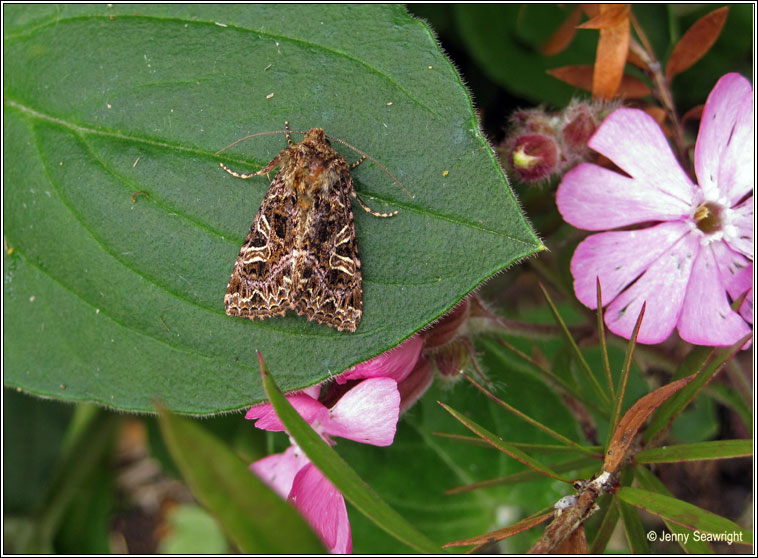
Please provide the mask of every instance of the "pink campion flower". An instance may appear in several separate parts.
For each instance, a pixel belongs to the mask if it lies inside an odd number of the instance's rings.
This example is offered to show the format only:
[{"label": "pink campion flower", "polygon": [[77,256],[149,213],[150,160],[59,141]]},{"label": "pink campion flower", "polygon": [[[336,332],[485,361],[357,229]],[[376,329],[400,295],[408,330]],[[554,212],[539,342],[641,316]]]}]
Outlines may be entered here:
[{"label": "pink campion flower", "polygon": [[[707,97],[693,159],[698,184],[694,184],[678,164],[658,124],[642,110],[620,108],[607,117],[587,145],[617,164],[628,176],[591,164],[581,164],[566,174],[557,192],[557,206],[566,221],[581,229],[594,230],[629,228],[590,236],[578,246],[570,264],[576,296],[585,306],[596,308],[596,278],[600,279],[606,325],[615,333],[629,339],[643,302],[648,302],[638,338],[641,343],[657,343],[666,339],[676,326],[683,340],[696,344],[718,346],[731,345],[752,330],[752,305],[754,129],[752,85],[743,77],[734,73],[723,76]],[[739,313],[732,310],[729,301],[746,296]]]},{"label": "pink campion flower", "polygon": [[334,378],[338,384],[343,384],[350,380],[380,377],[392,378],[398,383],[402,381],[410,374],[419,358],[425,342],[420,335],[416,334],[394,348],[374,358],[360,364]]},{"label": "pink campion flower", "polygon": [[[364,443],[380,446],[390,445],[394,439],[399,413],[400,397],[396,380],[389,378],[370,378],[362,381],[344,394],[331,408],[327,408],[314,397],[314,389],[309,393],[302,392],[286,396],[288,400],[303,418],[330,444],[334,444],[332,437],[341,437]],[[352,544],[350,527],[343,496],[323,474],[313,466],[297,445],[293,443],[285,452],[266,457],[252,464],[250,468],[277,492],[296,506],[319,535],[326,546],[332,553],[343,554],[352,552]],[[269,403],[252,407],[246,414],[246,419],[256,420],[255,427],[271,431],[284,431],[284,426]]]}]

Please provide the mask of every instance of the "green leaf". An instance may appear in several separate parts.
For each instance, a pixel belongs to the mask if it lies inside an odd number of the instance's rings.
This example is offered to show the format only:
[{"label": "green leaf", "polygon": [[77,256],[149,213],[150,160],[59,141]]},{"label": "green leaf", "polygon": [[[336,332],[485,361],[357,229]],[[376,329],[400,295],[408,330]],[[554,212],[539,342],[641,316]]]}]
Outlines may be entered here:
[{"label": "green leaf", "polygon": [[325,475],[350,503],[373,522],[395,538],[420,552],[439,554],[442,549],[416,529],[382,500],[379,496],[310,426],[298,413],[279,389],[261,357],[261,374],[265,391],[280,420],[285,426],[286,430],[315,466]]},{"label": "green leaf", "polygon": [[51,480],[69,422],[74,410],[73,406],[26,396],[9,389],[3,389],[3,493],[4,509],[7,516],[33,513],[41,504]]},{"label": "green leaf", "polygon": [[[87,491],[87,487],[93,483],[101,486],[98,471],[103,468],[103,462],[110,452],[120,420],[119,416],[96,407],[80,405],[76,409],[74,418],[69,422],[67,436],[62,445],[60,455],[45,497],[35,518],[34,536],[26,542],[31,546],[15,549],[21,553],[48,553],[53,551],[52,543],[62,524],[76,519],[76,508]],[[83,546],[90,546],[93,542],[92,533],[82,533]],[[90,503],[95,507],[109,507],[109,502],[98,504]]]},{"label": "green leaf", "polygon": [[752,406],[747,403],[745,399],[746,394],[750,398],[750,392],[744,392],[729,385],[717,383],[712,383],[706,388],[706,392],[717,402],[729,408],[739,415],[745,427],[751,434],[753,429],[753,413]]},{"label": "green leaf", "polygon": [[[496,486],[515,485],[535,480],[543,479],[545,477],[541,472],[531,469],[508,475],[454,488],[447,493],[451,494],[455,494],[472,490],[486,488]],[[551,465],[551,469],[557,473],[568,472],[575,472],[584,469],[589,469],[587,475],[575,474],[574,477],[580,478],[584,476],[589,476],[598,471],[599,460],[591,458],[585,457],[563,462],[559,462]],[[518,447],[518,444],[509,444],[513,447]]]},{"label": "green leaf", "polygon": [[650,554],[650,549],[645,534],[645,529],[638,514],[634,508],[622,500],[615,499],[614,502],[618,508],[625,532],[627,542],[632,553],[635,554]]},{"label": "green leaf", "polygon": [[101,459],[96,469],[86,478],[86,482],[78,488],[64,514],[60,526],[54,540],[55,553],[76,555],[97,554],[107,554],[111,552],[110,539],[113,517],[114,498],[116,494],[116,473],[109,459]]},{"label": "green leaf", "polygon": [[[540,284],[540,289],[547,302],[556,322],[563,334],[567,342],[572,349],[573,355],[577,360],[579,367],[583,374],[583,378],[591,385],[595,392],[595,396],[607,407],[610,403],[610,399],[608,393],[604,390],[593,371],[590,367],[584,355],[578,346],[559,311],[544,286]],[[628,366],[624,368],[628,373]]]},{"label": "green leaf", "polygon": [[243,553],[252,554],[302,553],[324,553],[324,547],[320,540],[296,509],[274,492],[247,467],[223,442],[189,419],[179,417],[164,411],[158,414],[162,432],[173,458],[194,495],[209,511]]},{"label": "green leaf", "polygon": [[593,538],[591,540],[591,544],[588,550],[589,554],[602,554],[606,549],[618,521],[620,513],[614,499],[610,497],[606,497],[597,516],[592,518],[594,520],[599,520],[599,524]]},{"label": "green leaf", "polygon": [[[660,406],[654,414],[644,435],[645,441],[649,441],[672,421],[682,411],[713,377],[725,363],[732,359],[752,334],[748,334],[732,346],[708,350],[708,354],[713,356],[712,360],[706,365],[706,347],[698,347],[691,352],[677,371],[676,377],[692,374],[696,369],[698,373],[694,380]],[[683,374],[689,366],[693,367],[688,374]]]},{"label": "green leaf", "polygon": [[166,520],[169,527],[167,535],[160,540],[157,551],[161,554],[229,554],[227,541],[217,523],[205,510],[194,504],[182,504],[173,508],[168,512]]},{"label": "green leaf", "polygon": [[[543,247],[524,218],[492,150],[480,132],[471,101],[455,69],[440,51],[429,28],[396,5],[14,5],[4,8],[4,231],[7,248],[4,255],[5,383],[47,397],[96,402],[125,410],[151,411],[155,397],[173,411],[207,413],[239,408],[264,399],[261,386],[249,372],[260,349],[287,391],[311,385],[385,351],[441,316],[484,280]],[[356,334],[343,333],[294,315],[254,322],[224,315],[223,296],[233,264],[266,189],[266,178],[238,181],[218,168],[222,160],[240,170],[259,170],[285,146],[282,135],[254,138],[216,157],[216,151],[251,133],[281,129],[287,119],[295,130],[318,126],[372,155],[414,194],[412,200],[375,165],[365,163],[353,171],[357,191],[375,210],[399,210],[391,220],[354,212],[363,271],[364,315]],[[359,156],[335,143],[351,162]]]},{"label": "green leaf", "polygon": [[634,458],[637,463],[659,463],[718,459],[724,459],[738,457],[747,457],[753,455],[753,440],[717,440],[688,444],[672,445],[644,450],[636,454]]},{"label": "green leaf", "polygon": [[[663,520],[669,531],[674,534],[676,542],[689,554],[711,554],[713,552],[707,542],[697,539],[692,531],[668,520]],[[635,476],[641,487],[649,491],[669,496],[671,495],[667,488],[650,470],[645,467],[636,467],[634,471]]]},{"label": "green leaf", "polygon": [[[553,504],[566,493],[567,486],[532,470],[478,438],[482,445],[461,439],[460,433],[471,433],[436,402],[441,399],[456,409],[465,409],[468,418],[489,426],[493,432],[508,434],[513,446],[537,457],[560,474],[568,457],[563,451],[578,455],[575,449],[563,447],[561,454],[542,451],[552,439],[543,432],[524,425],[518,417],[506,412],[467,382],[460,381],[456,383],[435,382],[424,397],[403,415],[399,423],[394,443],[388,447],[375,447],[340,439],[335,449],[378,494],[404,517],[433,540],[443,543],[467,538],[509,525]],[[533,377],[502,365],[498,357],[477,344],[480,365],[496,387],[496,394],[508,402],[528,408],[535,418],[568,436],[577,435],[573,419],[555,392]],[[350,513],[355,554],[388,554],[407,553],[407,548],[387,535],[360,514]],[[513,536],[501,547],[504,552],[526,553],[541,533],[539,528]],[[479,490],[451,493],[457,487],[521,473],[523,482],[501,486],[489,486]],[[587,478],[594,472],[580,469],[565,475],[571,478]],[[579,467],[588,460],[573,464]]]},{"label": "green leaf", "polygon": [[735,538],[731,541],[745,544],[752,544],[753,538],[752,531],[744,530],[732,521],[675,498],[640,489],[628,487],[622,487],[617,493],[617,498],[627,503],[693,530],[722,538],[709,540],[722,540],[730,534]]},{"label": "green leaf", "polygon": [[461,36],[468,50],[488,77],[513,93],[537,103],[547,102],[558,107],[567,104],[575,90],[559,80],[548,75],[546,69],[573,64],[590,64],[594,59],[594,47],[597,41],[597,33],[579,30],[569,49],[555,56],[547,57],[539,53],[539,48],[560,25],[574,7],[563,7],[545,4],[457,4],[455,8],[455,19]]},{"label": "green leaf", "polygon": [[565,479],[561,477],[553,470],[519,449],[483,427],[440,401],[440,405],[465,426],[495,448],[507,454],[518,461],[539,472],[555,479],[570,483],[570,479]]}]

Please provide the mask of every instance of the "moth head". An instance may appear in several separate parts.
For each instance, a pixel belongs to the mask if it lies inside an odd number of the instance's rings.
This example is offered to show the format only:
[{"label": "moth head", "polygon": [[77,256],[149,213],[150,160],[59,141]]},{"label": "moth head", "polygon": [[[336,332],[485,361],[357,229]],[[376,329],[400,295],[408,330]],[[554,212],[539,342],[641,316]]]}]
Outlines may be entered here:
[{"label": "moth head", "polygon": [[312,144],[325,143],[330,144],[323,129],[317,128],[312,128],[306,133],[303,141],[307,143],[314,143]]}]

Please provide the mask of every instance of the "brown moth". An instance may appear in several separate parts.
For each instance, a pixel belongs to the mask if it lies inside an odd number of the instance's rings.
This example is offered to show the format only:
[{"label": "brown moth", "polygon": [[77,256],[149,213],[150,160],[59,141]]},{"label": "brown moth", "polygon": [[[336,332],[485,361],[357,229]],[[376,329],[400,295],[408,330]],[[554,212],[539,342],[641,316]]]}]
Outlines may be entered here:
[{"label": "brown moth", "polygon": [[285,124],[288,146],[262,169],[253,173],[240,174],[221,164],[233,176],[245,179],[269,173],[279,166],[279,171],[271,182],[234,266],[224,299],[227,315],[248,318],[252,320],[284,315],[289,308],[312,321],[329,325],[340,331],[355,331],[361,319],[363,302],[361,267],[356,240],[351,198],[355,198],[364,210],[378,217],[391,217],[398,212],[378,213],[371,210],[356,194],[349,171],[367,158],[365,154],[352,166],[333,149],[324,131],[318,128],[309,129],[300,143],[292,143],[288,123]]}]

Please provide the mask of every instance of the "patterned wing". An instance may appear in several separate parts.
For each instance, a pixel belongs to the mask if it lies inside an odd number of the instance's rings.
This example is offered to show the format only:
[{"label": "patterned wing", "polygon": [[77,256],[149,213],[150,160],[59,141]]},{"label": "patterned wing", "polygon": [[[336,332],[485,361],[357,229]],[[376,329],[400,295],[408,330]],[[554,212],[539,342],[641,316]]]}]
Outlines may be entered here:
[{"label": "patterned wing", "polygon": [[252,319],[263,319],[268,317],[284,315],[287,309],[291,307],[292,284],[291,279],[295,262],[292,249],[295,245],[296,228],[291,217],[296,209],[296,198],[293,191],[286,187],[281,172],[274,178],[255,218],[237,259],[229,282],[224,300],[227,314],[231,316],[240,316]]},{"label": "patterned wing", "polygon": [[355,229],[350,197],[353,182],[346,166],[341,179],[347,183],[333,184],[327,195],[315,197],[313,204],[305,217],[306,221],[299,251],[301,264],[295,279],[293,307],[297,313],[317,322],[327,324],[341,331],[355,331],[362,317],[362,296],[361,267],[355,235]]}]

